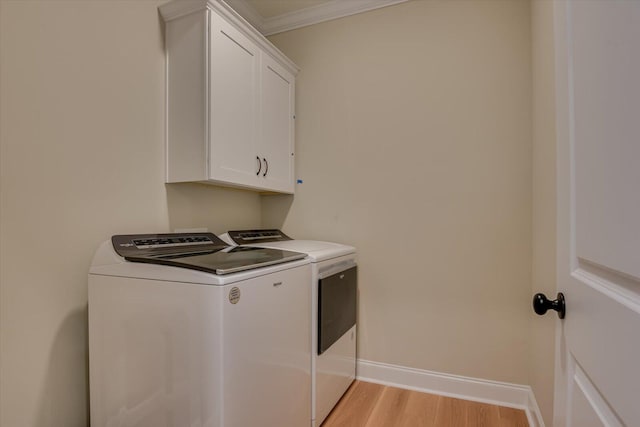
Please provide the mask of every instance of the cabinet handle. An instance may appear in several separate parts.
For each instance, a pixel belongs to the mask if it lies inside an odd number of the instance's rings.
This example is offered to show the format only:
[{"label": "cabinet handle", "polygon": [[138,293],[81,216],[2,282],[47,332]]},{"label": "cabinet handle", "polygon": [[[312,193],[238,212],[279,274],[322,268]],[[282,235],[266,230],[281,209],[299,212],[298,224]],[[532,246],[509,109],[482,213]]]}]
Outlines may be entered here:
[{"label": "cabinet handle", "polygon": [[256,173],[257,177],[259,175],[262,167],[262,164],[260,159],[257,155],[256,158],[258,162],[258,169]]},{"label": "cabinet handle", "polygon": [[264,171],[263,177],[267,177],[266,176],[268,172],[268,163],[266,159],[267,158],[263,158],[264,161],[266,166],[265,169],[265,173]]}]

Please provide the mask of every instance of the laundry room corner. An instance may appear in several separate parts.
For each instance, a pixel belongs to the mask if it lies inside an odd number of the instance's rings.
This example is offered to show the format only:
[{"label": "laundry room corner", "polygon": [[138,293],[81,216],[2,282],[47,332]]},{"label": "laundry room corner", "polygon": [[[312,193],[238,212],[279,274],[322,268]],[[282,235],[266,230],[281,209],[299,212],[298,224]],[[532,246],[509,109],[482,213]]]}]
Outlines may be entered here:
[{"label": "laundry room corner", "polygon": [[298,238],[325,240],[356,246],[359,260],[359,358],[368,361],[516,384],[528,384],[528,366],[531,277],[531,95],[531,16],[529,2],[481,1],[413,1],[273,35],[269,39],[302,68],[297,78],[296,165],[298,184],[291,204],[282,196],[262,198],[262,226],[280,227]]}]

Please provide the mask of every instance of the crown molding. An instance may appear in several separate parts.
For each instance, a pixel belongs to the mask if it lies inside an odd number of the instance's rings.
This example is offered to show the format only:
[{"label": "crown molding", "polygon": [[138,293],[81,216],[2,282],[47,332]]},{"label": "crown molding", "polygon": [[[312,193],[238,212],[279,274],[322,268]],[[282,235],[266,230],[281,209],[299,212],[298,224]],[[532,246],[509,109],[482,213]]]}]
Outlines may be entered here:
[{"label": "crown molding", "polygon": [[244,0],[227,0],[227,3],[262,33],[266,36],[348,16],[408,1],[409,0],[333,0],[329,2],[315,6],[284,14],[265,19],[250,5]]},{"label": "crown molding", "polygon": [[158,7],[161,15],[166,22],[204,9],[207,7],[207,0],[185,0],[183,1],[173,1],[163,4]]},{"label": "crown molding", "polygon": [[268,40],[266,38],[259,29],[249,24],[252,24],[226,2],[222,0],[174,0],[159,6],[159,11],[166,23],[190,14],[204,11],[208,9],[217,12],[218,15],[225,19],[247,37],[259,46],[263,51],[268,53],[272,58],[291,73],[295,75],[300,71],[299,67],[288,58]]},{"label": "crown molding", "polygon": [[231,7],[247,21],[253,26],[260,32],[264,35],[264,30],[263,28],[265,19],[257,11],[257,10],[244,0],[225,0],[227,4]]}]

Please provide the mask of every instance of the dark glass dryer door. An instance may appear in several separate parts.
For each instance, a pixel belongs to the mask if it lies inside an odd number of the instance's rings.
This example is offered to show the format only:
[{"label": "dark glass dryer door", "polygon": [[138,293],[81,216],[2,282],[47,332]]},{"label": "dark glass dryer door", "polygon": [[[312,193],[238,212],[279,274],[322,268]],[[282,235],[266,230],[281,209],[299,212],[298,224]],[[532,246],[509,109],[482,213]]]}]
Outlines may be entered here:
[{"label": "dark glass dryer door", "polygon": [[357,269],[357,265],[350,268],[320,279],[318,283],[318,353],[319,355],[331,347],[332,344],[340,338],[356,324]]}]

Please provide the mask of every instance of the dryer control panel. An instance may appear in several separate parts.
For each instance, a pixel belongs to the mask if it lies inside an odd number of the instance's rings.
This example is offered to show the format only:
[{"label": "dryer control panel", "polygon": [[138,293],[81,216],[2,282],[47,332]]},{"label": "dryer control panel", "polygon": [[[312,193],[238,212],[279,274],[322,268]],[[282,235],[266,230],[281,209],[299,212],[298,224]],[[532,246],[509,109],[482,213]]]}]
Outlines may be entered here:
[{"label": "dryer control panel", "polygon": [[234,230],[228,232],[229,237],[238,245],[262,243],[293,240],[280,230],[278,229],[263,229],[261,230]]}]

